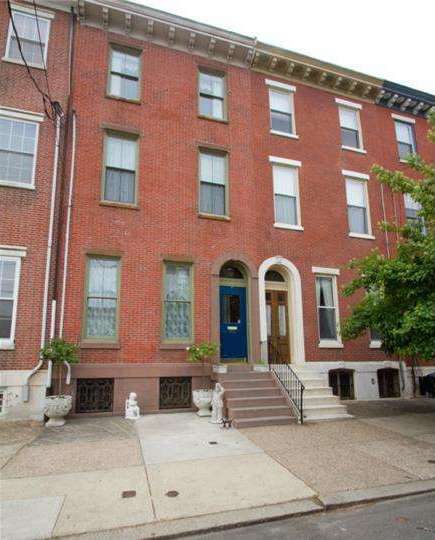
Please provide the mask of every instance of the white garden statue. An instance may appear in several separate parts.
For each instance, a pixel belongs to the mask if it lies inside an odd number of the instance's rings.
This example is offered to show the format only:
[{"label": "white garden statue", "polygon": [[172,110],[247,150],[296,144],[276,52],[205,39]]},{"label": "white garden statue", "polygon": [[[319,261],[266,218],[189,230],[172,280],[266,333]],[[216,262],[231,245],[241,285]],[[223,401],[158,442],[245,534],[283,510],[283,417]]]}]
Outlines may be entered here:
[{"label": "white garden statue", "polygon": [[220,383],[216,383],[212,398],[212,413],[210,422],[216,424],[222,423],[223,415],[223,396],[225,391],[223,387]]},{"label": "white garden statue", "polygon": [[131,419],[136,420],[140,418],[140,409],[137,403],[137,395],[135,392],[131,392],[126,400],[125,405],[125,418],[127,419]]}]

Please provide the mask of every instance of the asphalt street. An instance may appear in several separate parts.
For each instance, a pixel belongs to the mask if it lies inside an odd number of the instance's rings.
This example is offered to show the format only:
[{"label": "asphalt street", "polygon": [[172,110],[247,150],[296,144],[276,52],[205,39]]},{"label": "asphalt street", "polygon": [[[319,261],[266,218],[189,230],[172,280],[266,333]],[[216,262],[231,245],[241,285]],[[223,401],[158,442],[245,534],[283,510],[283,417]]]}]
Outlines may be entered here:
[{"label": "asphalt street", "polygon": [[388,501],[313,515],[265,523],[251,526],[195,536],[189,538],[205,540],[265,540],[269,539],[278,540],[290,539],[295,540],[338,540],[342,539],[363,540],[390,540],[435,540],[435,493],[427,494]]}]

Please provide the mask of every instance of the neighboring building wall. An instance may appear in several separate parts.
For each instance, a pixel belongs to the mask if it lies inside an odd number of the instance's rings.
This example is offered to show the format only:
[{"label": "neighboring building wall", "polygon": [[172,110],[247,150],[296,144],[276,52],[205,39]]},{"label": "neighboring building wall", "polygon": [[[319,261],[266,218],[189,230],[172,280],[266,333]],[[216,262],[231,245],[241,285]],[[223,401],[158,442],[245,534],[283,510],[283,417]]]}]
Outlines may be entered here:
[{"label": "neighboring building wall", "polygon": [[[2,417],[9,419],[27,417],[42,419],[42,401],[45,396],[46,371],[31,378],[30,402],[22,404],[22,389],[30,370],[38,363],[41,335],[44,281],[47,251],[47,243],[55,138],[55,126],[45,115],[41,97],[30,80],[24,65],[5,60],[9,22],[9,15],[6,2],[0,2],[0,9],[0,97],[0,116],[9,119],[10,109],[24,113],[36,113],[39,134],[37,147],[34,189],[6,185],[0,180],[0,251],[2,255],[15,252],[10,246],[19,246],[24,248],[21,252],[21,269],[17,283],[19,287],[17,302],[15,338],[13,343],[0,345],[0,386],[5,391],[5,406]],[[59,101],[65,110],[68,91],[68,50],[69,14],[42,9],[55,16],[50,21],[47,57],[47,68],[52,99]],[[47,91],[43,69],[32,69],[33,76],[42,89]],[[32,7],[28,4],[19,4],[25,6],[26,12],[32,14]],[[55,250],[52,259],[54,268]]]}]

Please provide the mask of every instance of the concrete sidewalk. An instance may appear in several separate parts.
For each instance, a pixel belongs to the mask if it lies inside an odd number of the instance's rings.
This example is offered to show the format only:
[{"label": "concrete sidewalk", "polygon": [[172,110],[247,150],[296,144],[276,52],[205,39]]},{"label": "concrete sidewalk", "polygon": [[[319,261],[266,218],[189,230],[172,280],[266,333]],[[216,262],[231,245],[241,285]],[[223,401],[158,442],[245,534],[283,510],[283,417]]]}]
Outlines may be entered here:
[{"label": "concrete sidewalk", "polygon": [[253,428],[244,431],[224,430],[191,413],[151,415],[143,417],[136,423],[119,418],[87,418],[70,420],[62,429],[12,425],[1,431],[0,457],[3,461],[1,488],[1,540],[31,539],[83,534],[85,538],[145,538],[278,518],[282,516],[318,511],[334,505],[395,496],[408,492],[419,492],[435,488],[435,437],[435,414],[410,412],[409,403],[399,415],[399,402],[394,405],[394,416],[379,416],[366,410],[376,408],[370,404],[353,411],[358,419],[314,424]]}]

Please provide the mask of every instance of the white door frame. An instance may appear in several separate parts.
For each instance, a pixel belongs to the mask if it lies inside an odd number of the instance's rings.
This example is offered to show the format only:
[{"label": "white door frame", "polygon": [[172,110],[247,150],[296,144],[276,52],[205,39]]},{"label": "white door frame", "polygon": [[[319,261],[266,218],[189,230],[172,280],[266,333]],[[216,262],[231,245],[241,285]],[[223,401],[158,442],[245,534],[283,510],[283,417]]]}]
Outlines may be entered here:
[{"label": "white door frame", "polygon": [[292,364],[299,365],[305,365],[305,359],[302,294],[301,280],[299,272],[295,265],[283,257],[279,256],[275,256],[267,259],[260,265],[258,275],[259,301],[260,335],[261,360],[266,362],[268,358],[267,337],[267,329],[265,287],[265,275],[269,268],[273,266],[281,267],[282,270],[286,272],[286,279],[288,286],[289,323],[290,331],[290,351]]}]

